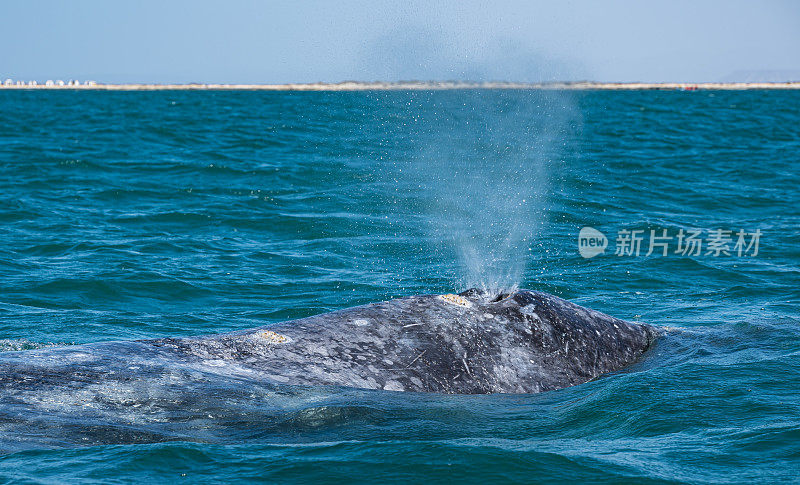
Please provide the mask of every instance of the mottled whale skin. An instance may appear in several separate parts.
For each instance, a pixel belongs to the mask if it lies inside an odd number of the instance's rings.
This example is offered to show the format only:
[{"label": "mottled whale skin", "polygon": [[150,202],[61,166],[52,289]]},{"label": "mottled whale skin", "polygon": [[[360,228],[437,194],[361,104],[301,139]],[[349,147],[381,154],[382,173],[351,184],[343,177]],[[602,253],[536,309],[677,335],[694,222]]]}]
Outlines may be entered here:
[{"label": "mottled whale skin", "polygon": [[475,289],[456,295],[421,295],[376,303],[239,332],[210,336],[102,343],[0,354],[0,404],[42,401],[42,396],[80,396],[80,400],[97,402],[97,387],[120,389],[133,396],[154,392],[153,388],[200,382],[212,375],[236,378],[237,374],[275,385],[304,386],[341,386],[370,389],[458,394],[533,393],[554,390],[580,384],[635,363],[655,340],[656,330],[648,325],[627,322],[541,292],[522,290],[495,299]]},{"label": "mottled whale skin", "polygon": [[459,295],[422,295],[366,305],[227,335],[184,339],[162,339],[151,342],[154,346],[179,354],[186,359],[212,359],[235,360],[277,382],[296,385],[334,385],[373,389],[460,394],[513,393],[534,393],[559,389],[583,383],[632,364],[648,349],[657,334],[653,327],[624,321],[541,292],[522,290],[492,300],[485,292],[469,290]]}]

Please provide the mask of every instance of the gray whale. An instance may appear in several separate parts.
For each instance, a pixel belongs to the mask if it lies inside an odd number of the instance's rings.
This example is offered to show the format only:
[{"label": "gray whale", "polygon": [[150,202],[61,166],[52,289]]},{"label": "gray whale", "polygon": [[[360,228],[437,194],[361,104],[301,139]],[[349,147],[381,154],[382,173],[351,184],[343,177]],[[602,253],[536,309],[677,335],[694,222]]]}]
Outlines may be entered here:
[{"label": "gray whale", "polygon": [[216,368],[280,385],[301,386],[341,386],[358,388],[455,394],[538,393],[580,384],[635,363],[654,341],[657,332],[650,325],[627,322],[538,291],[521,290],[494,298],[476,289],[457,294],[415,296],[366,305],[234,333],[188,338],[169,338],[84,345],[0,354],[0,389],[6,397],[23,397],[26,391],[48,389],[84,392],[95,383],[112,381],[121,385],[171,374],[214,373]]}]

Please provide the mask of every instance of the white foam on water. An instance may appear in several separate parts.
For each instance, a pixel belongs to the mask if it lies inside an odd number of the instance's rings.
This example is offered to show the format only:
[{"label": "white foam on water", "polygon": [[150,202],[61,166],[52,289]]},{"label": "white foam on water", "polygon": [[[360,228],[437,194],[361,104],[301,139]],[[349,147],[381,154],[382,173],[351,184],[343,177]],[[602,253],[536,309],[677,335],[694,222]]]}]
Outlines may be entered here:
[{"label": "white foam on water", "polygon": [[40,349],[52,347],[70,345],[66,343],[47,343],[35,342],[22,338],[20,339],[0,339],[0,352],[9,352],[16,351]]}]

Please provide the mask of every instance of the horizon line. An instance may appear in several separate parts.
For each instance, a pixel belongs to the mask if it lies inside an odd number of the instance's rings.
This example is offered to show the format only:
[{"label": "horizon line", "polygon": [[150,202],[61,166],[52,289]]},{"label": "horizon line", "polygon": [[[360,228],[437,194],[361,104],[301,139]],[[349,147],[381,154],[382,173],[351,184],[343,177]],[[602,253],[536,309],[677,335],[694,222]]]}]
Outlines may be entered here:
[{"label": "horizon line", "polygon": [[47,81],[41,85],[36,81],[9,83],[10,79],[0,85],[0,89],[19,90],[46,89],[137,91],[176,90],[253,90],[276,91],[358,91],[381,90],[446,90],[469,89],[506,89],[595,90],[736,90],[759,89],[800,89],[800,81],[768,82],[606,82],[583,81],[523,82],[493,81],[487,82],[457,81],[409,81],[387,82],[378,81],[370,82],[355,81],[302,83],[267,83],[261,84],[237,83],[103,83],[92,81]]}]

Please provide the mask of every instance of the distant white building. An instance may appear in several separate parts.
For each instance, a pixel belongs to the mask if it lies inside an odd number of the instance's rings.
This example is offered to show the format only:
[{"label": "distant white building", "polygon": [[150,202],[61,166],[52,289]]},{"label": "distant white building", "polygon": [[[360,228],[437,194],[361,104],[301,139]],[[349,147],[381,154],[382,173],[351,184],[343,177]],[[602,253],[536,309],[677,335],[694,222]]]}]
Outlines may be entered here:
[{"label": "distant white building", "polygon": [[38,82],[35,80],[31,80],[33,81],[29,81],[28,84],[30,86],[34,86],[38,85]]},{"label": "distant white building", "polygon": [[55,84],[53,80],[48,80],[45,82],[45,86],[54,86]]},{"label": "distant white building", "polygon": [[13,85],[13,80],[9,78],[6,78],[3,84],[7,86]]},{"label": "distant white building", "polygon": [[65,86],[65,82],[62,80],[57,80],[56,83],[57,86]]},{"label": "distant white building", "polygon": [[86,85],[91,86],[95,86],[97,83],[95,81],[91,80],[87,80],[85,83]]}]

